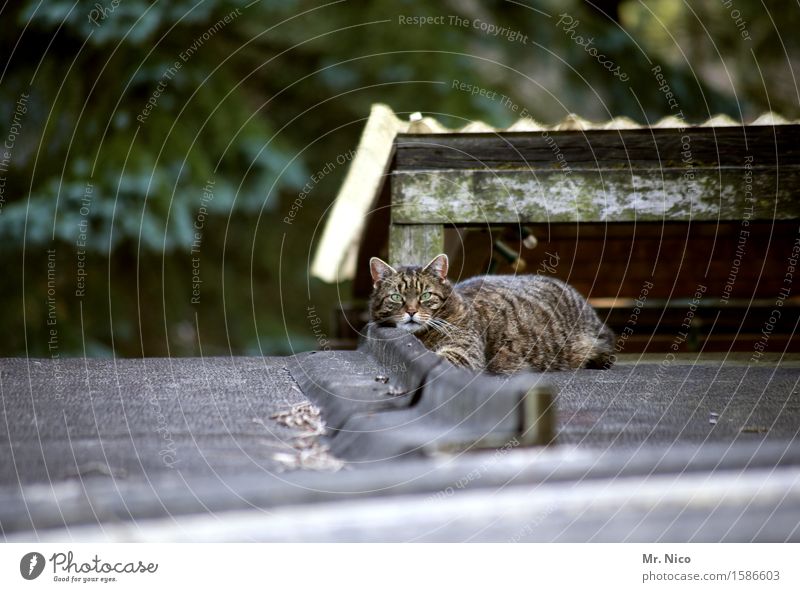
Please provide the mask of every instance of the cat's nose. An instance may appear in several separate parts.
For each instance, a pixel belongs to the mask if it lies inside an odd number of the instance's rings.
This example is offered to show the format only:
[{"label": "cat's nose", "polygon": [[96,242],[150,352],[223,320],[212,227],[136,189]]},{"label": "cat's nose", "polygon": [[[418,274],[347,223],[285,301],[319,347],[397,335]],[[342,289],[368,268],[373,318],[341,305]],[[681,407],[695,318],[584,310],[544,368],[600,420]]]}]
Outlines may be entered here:
[{"label": "cat's nose", "polygon": [[417,309],[412,307],[407,307],[407,309],[406,309],[409,315],[413,316],[417,311]]}]

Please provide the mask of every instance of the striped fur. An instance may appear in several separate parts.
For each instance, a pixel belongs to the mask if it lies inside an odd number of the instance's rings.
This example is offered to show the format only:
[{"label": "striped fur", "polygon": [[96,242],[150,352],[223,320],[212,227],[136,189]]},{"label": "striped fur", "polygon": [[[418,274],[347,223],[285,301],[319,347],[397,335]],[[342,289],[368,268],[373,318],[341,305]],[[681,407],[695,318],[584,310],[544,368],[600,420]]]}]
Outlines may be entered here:
[{"label": "striped fur", "polygon": [[610,365],[615,337],[581,295],[571,287],[555,278],[537,275],[497,276],[474,277],[453,286],[447,279],[447,257],[441,254],[426,267],[410,266],[395,270],[377,258],[370,260],[374,287],[370,302],[371,321],[399,327],[415,334],[428,348],[459,366],[501,374],[509,374],[524,370],[546,371]]}]

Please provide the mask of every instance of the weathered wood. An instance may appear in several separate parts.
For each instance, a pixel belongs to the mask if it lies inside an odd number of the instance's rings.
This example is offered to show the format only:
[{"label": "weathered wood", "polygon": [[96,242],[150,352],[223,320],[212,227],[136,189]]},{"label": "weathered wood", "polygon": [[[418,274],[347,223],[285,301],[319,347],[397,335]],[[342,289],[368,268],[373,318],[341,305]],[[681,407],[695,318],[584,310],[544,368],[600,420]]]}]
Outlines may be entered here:
[{"label": "weathered wood", "polygon": [[593,222],[758,220],[787,220],[800,218],[800,165],[780,168],[728,169],[695,169],[690,175],[686,169],[664,169],[634,172],[615,170],[574,170],[569,174],[559,171],[508,171],[456,170],[397,172],[392,177],[393,224],[444,223]]},{"label": "weathered wood", "polygon": [[444,230],[441,224],[417,224],[411,225],[393,224],[390,228],[389,247],[389,254],[390,264],[394,266],[403,265],[424,265],[436,256],[444,251]]},{"label": "weathered wood", "polygon": [[[626,516],[617,540],[630,539],[631,524],[646,526],[652,540],[663,538],[666,524],[678,525],[686,534],[683,540],[698,540],[698,525],[706,525],[713,532],[707,540],[731,538],[732,523],[746,529],[735,538],[742,541],[798,540],[796,503],[758,482],[756,490],[773,501],[755,505],[753,493],[742,488],[754,478],[766,474],[779,479],[788,473],[792,483],[800,463],[800,444],[795,440],[764,442],[759,439],[729,443],[681,444],[634,446],[627,440],[613,448],[586,445],[577,451],[518,447],[505,452],[485,451],[416,461],[374,463],[334,473],[323,471],[292,471],[276,475],[257,469],[229,474],[201,475],[175,471],[153,480],[87,478],[77,489],[73,482],[47,484],[48,495],[41,495],[42,486],[10,485],[0,490],[0,522],[8,542],[72,542],[80,531],[82,540],[188,540],[224,541],[270,539],[279,541],[319,539],[330,532],[321,530],[319,512],[327,511],[344,531],[329,539],[338,542],[369,536],[383,541],[401,531],[403,541],[438,533],[443,540],[462,541],[484,532],[487,524],[506,524],[507,531],[497,541],[519,537],[523,523],[536,525],[524,532],[545,542],[564,535],[566,525],[586,532],[585,540],[597,540],[598,527],[623,512],[642,508],[646,516]],[[512,487],[525,496],[479,525],[470,523],[456,536],[451,527],[484,510],[497,508],[496,496]],[[408,534],[409,525],[419,525],[418,514],[407,512],[407,501],[444,511],[441,525],[424,524],[418,533]],[[669,480],[661,493],[649,490],[652,503],[631,504],[631,492],[651,484],[658,474]],[[597,503],[598,493],[610,500],[607,489],[617,483],[619,503],[605,506],[606,515],[584,511]],[[710,504],[709,485],[719,486],[719,499],[737,505],[734,516],[720,516],[718,503]],[[656,505],[667,504],[678,516],[660,517],[648,525]],[[366,527],[368,516],[395,517],[404,524],[390,528],[386,521]],[[707,507],[708,517],[686,516],[687,508],[697,503]],[[676,479],[695,478],[695,488],[675,488]],[[448,505],[461,498],[474,501],[472,509]],[[574,515],[563,516],[564,499],[575,504]],[[778,523],[788,524],[789,535],[765,517],[776,516]],[[373,510],[380,503],[392,504],[379,514]],[[545,500],[531,491],[547,493]],[[541,523],[546,516],[556,523]],[[351,513],[367,507],[366,513]]]},{"label": "weathered wood", "polygon": [[465,134],[397,135],[394,170],[477,169],[505,169],[509,168],[546,169],[560,168],[567,165],[573,168],[612,168],[623,169],[683,167],[689,164],[697,168],[727,166],[743,168],[748,161],[752,166],[800,165],[800,125],[734,126],[730,127],[603,130],[548,132],[512,132]]},{"label": "weathered wood", "polygon": [[532,445],[546,445],[552,443],[556,436],[556,407],[553,395],[545,389],[533,388],[526,392],[522,400],[522,424],[520,428],[521,441],[525,444]]}]

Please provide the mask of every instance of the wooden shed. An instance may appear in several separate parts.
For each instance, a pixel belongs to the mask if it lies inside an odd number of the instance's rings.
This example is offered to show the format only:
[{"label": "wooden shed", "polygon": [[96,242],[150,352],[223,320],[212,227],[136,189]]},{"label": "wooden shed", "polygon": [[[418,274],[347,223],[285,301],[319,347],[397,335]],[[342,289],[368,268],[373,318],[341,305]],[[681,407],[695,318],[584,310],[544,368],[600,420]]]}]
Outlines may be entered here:
[{"label": "wooden shed", "polygon": [[364,304],[371,288],[367,260],[377,254],[395,263],[421,263],[443,251],[451,257],[452,280],[489,272],[549,273],[567,281],[585,295],[620,337],[618,349],[621,353],[680,351],[727,352],[771,352],[800,351],[800,344],[793,337],[800,319],[800,297],[793,285],[800,244],[800,125],[768,113],[744,125],[721,115],[695,126],[670,117],[644,127],[624,117],[593,124],[573,115],[550,127],[526,118],[501,131],[476,121],[454,131],[444,127],[434,118],[415,115],[407,122],[382,105],[375,105],[367,124],[355,158],[335,203],[312,266],[312,274],[327,281],[353,280],[353,300],[336,311],[336,327],[343,346],[352,343],[366,320]]}]

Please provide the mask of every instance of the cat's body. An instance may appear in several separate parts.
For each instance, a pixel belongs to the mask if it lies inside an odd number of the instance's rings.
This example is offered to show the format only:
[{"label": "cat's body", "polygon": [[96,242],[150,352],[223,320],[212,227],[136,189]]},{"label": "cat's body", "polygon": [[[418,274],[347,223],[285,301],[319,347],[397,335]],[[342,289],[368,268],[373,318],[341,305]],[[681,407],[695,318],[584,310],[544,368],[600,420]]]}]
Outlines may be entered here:
[{"label": "cat's body", "polygon": [[490,276],[477,277],[452,285],[447,279],[447,257],[441,254],[424,268],[410,266],[395,270],[377,258],[371,260],[374,289],[370,304],[371,319],[375,322],[397,326],[414,333],[428,348],[459,366],[502,374],[508,374],[523,370],[543,371],[609,365],[614,344],[614,336],[580,294],[568,285],[554,278],[540,275]]}]

